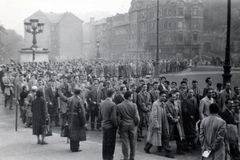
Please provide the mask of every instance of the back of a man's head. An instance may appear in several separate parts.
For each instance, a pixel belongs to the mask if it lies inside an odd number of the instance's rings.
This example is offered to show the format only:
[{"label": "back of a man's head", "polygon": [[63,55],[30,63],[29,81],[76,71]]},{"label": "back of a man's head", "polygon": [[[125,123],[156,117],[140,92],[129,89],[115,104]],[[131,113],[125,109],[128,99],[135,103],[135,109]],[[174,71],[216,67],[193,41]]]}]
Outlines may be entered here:
[{"label": "back of a man's head", "polygon": [[112,97],[115,92],[113,89],[108,89],[107,92],[107,96],[108,98]]},{"label": "back of a man's head", "polygon": [[212,114],[217,114],[219,111],[219,107],[217,103],[212,103],[209,107],[211,115]]}]

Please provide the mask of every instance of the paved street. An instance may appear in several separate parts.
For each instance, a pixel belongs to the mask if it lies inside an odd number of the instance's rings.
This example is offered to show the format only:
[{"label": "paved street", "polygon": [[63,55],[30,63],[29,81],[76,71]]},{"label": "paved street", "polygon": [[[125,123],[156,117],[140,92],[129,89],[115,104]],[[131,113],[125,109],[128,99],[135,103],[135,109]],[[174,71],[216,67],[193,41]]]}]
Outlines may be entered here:
[{"label": "paved street", "polygon": [[[101,160],[101,143],[102,133],[98,131],[88,131],[88,140],[85,142],[81,142],[81,146],[82,152],[74,153],[70,152],[69,148],[69,144],[67,144],[66,138],[61,138],[59,132],[60,128],[53,128],[54,133],[52,137],[47,137],[46,140],[49,144],[44,146],[35,144],[37,141],[35,136],[32,135],[32,130],[29,128],[24,128],[19,120],[18,127],[18,132],[15,131],[15,110],[9,110],[8,108],[4,108],[3,101],[3,96],[1,93],[0,98],[0,115],[1,119],[0,124],[0,160],[41,160],[61,160],[70,159],[97,160]],[[143,152],[143,149],[145,142],[138,143],[138,147],[136,155],[136,160],[140,159],[147,160],[155,160],[160,158],[164,160],[169,158],[163,157],[164,153],[157,153],[157,149],[153,147],[151,150],[153,154],[150,155]],[[119,137],[118,136],[115,154],[115,159],[118,160],[122,158],[121,146]],[[194,152],[193,154],[187,153],[187,156],[175,156],[175,159],[188,159],[198,159],[198,156],[193,156],[198,154],[198,152]],[[172,146],[175,147],[175,145]]]}]

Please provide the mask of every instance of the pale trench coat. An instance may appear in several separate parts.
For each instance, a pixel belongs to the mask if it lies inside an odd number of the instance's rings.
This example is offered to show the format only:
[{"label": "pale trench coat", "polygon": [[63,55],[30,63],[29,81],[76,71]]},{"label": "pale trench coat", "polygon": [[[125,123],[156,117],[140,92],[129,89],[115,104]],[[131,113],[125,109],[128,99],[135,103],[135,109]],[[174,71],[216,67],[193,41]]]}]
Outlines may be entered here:
[{"label": "pale trench coat", "polygon": [[213,150],[210,154],[208,158],[201,157],[201,160],[230,160],[230,158],[226,150],[227,150],[227,145],[226,136],[227,130],[226,126],[226,122],[223,120],[217,115],[211,115],[208,117],[203,119],[200,126],[200,133],[199,137],[201,144],[202,152],[203,152],[209,148],[210,148]]},{"label": "pale trench coat", "polygon": [[[165,106],[166,105],[158,100],[153,103],[152,110],[150,117],[149,126],[147,134],[147,141],[154,146],[162,146],[162,134],[166,134],[169,135],[169,126],[166,111]],[[157,128],[159,129],[156,129]]]}]

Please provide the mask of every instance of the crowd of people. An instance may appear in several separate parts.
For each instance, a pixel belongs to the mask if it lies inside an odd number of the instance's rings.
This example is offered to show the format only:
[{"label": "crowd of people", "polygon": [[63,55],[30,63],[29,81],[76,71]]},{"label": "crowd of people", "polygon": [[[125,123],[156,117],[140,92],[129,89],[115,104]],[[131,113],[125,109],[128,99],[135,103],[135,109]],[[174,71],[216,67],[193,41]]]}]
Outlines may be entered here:
[{"label": "crowd of people", "polygon": [[[54,123],[56,127],[68,124],[69,128],[70,147],[71,151],[75,152],[80,150],[80,141],[85,141],[88,128],[93,131],[103,131],[102,159],[107,160],[113,160],[117,133],[120,135],[124,160],[134,160],[136,147],[136,143],[142,143],[143,138],[147,138],[147,143],[143,149],[147,154],[151,154],[150,150],[154,145],[160,153],[163,148],[166,152],[165,156],[169,158],[174,158],[169,141],[176,141],[176,154],[184,155],[185,151],[200,149],[199,144],[203,152],[207,151],[211,152],[208,159],[223,159],[227,158],[238,159],[240,154],[238,145],[240,112],[239,114],[240,96],[239,87],[235,85],[232,92],[231,82],[227,82],[224,89],[222,84],[218,83],[216,87],[212,86],[212,80],[209,76],[205,81],[207,85],[202,91],[198,86],[198,81],[194,80],[190,83],[186,77],[178,84],[174,81],[170,82],[166,77],[152,78],[153,70],[153,64],[146,61],[112,61],[114,62],[92,60],[94,61],[51,62],[35,63],[12,63],[1,67],[0,76],[1,88],[5,96],[5,108],[13,109],[13,100],[15,97],[19,104],[22,122],[26,128],[33,127],[33,134],[37,136],[37,144],[47,144],[43,135],[41,141],[39,136],[42,135],[41,127],[47,119]],[[177,71],[181,70],[173,67],[163,67],[163,72]],[[147,135],[142,134],[145,128],[147,131]],[[151,75],[149,79],[143,78],[147,75]],[[178,60],[173,62],[178,65]],[[90,127],[86,124],[90,123]]]}]

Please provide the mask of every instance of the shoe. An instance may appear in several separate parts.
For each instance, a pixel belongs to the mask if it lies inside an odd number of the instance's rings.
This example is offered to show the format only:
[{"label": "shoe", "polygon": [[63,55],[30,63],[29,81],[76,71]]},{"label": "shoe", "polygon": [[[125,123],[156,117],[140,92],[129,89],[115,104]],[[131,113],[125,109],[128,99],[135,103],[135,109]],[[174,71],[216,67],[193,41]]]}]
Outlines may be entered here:
[{"label": "shoe", "polygon": [[80,150],[72,150],[72,152],[81,152],[83,150],[78,149]]},{"label": "shoe", "polygon": [[94,127],[92,130],[91,128],[91,131],[95,131]]},{"label": "shoe", "polygon": [[54,125],[57,127],[60,127],[60,125],[58,124]]},{"label": "shoe", "polygon": [[9,110],[13,110],[13,108],[9,108]]},{"label": "shoe", "polygon": [[42,140],[41,145],[44,145],[49,144],[47,142],[43,141]]},{"label": "shoe", "polygon": [[39,140],[38,139],[37,144],[40,144],[42,142]]},{"label": "shoe", "polygon": [[141,138],[137,138],[138,143],[139,142],[142,142],[142,139]]},{"label": "shoe", "polygon": [[144,138],[144,136],[137,136],[140,138]]},{"label": "shoe", "polygon": [[150,154],[151,154],[151,152],[145,148],[144,149],[145,153]]},{"label": "shoe", "polygon": [[169,153],[168,152],[165,156],[165,157],[170,158],[174,158],[174,156]]},{"label": "shoe", "polygon": [[102,131],[101,128],[97,128],[98,131]]},{"label": "shoe", "polygon": [[183,151],[177,151],[177,154],[180,155],[185,155]]}]

